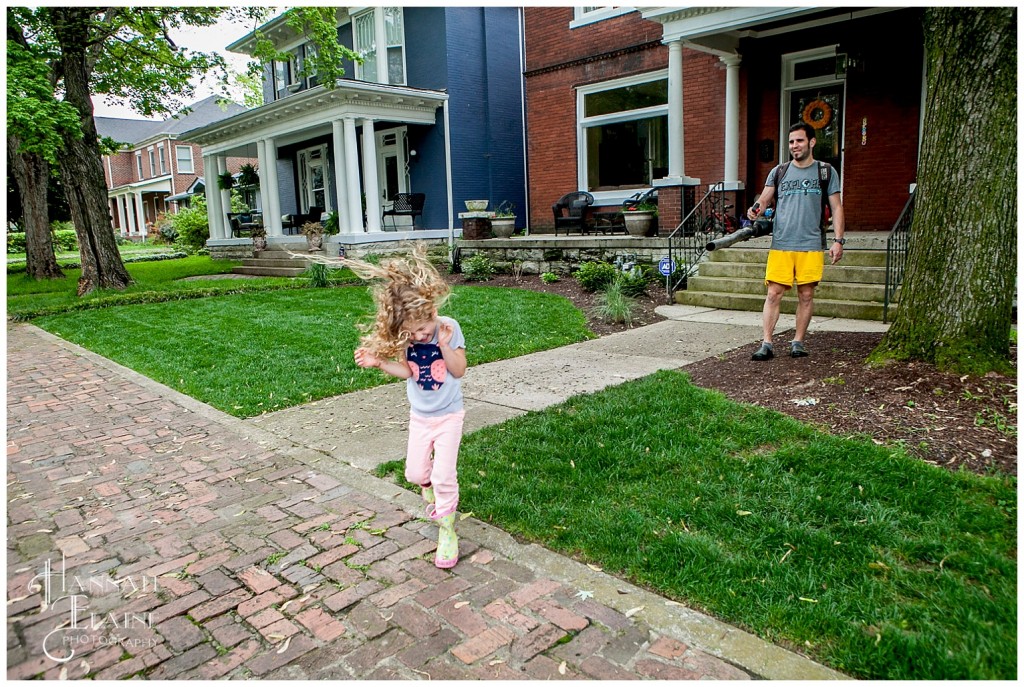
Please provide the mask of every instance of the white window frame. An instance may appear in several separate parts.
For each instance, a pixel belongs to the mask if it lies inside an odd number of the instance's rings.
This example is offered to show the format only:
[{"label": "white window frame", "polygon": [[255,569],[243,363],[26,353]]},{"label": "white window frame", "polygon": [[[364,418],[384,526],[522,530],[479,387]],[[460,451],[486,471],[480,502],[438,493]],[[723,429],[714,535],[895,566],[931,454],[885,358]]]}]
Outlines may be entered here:
[{"label": "white window frame", "polygon": [[142,159],[142,151],[135,151],[135,158],[137,175],[137,179],[141,181],[145,179],[143,172]]},{"label": "white window frame", "polygon": [[[351,16],[353,43],[353,50],[365,58],[369,54],[373,53],[375,69],[379,75],[380,64],[376,64],[376,51],[375,8],[371,8],[366,11],[355,13]],[[359,41],[360,39],[358,26],[359,22],[369,17],[371,25],[374,26],[373,34],[373,42],[372,46],[366,47],[360,45]],[[368,80],[365,75],[363,63],[355,62],[355,78],[364,81]],[[372,81],[377,81],[377,74],[374,74]]]},{"label": "white window frame", "polygon": [[[385,48],[385,65],[388,75],[388,81],[390,85],[407,85],[407,64],[406,57],[407,53],[405,41],[405,32],[404,9],[401,7],[385,7],[381,10],[386,14],[390,10],[398,13],[401,31],[401,39],[399,43],[391,43],[389,40]],[[402,73],[400,82],[396,83],[391,83],[389,52],[391,48],[401,48],[402,62]]]},{"label": "white window frame", "polygon": [[[796,65],[801,63],[835,56],[838,48],[838,43],[811,49],[782,55],[781,76],[780,121],[780,130],[779,163],[789,160],[788,145],[788,131],[792,114],[786,111],[789,106],[790,94],[793,90],[799,90],[821,86],[831,86],[843,84],[845,89],[845,79],[836,79],[834,75],[800,79],[795,79],[794,74]],[[845,141],[841,140],[840,144],[845,150]]]},{"label": "white window frame", "polygon": [[156,162],[155,155],[155,151],[154,147],[150,146],[147,150],[149,162],[150,167],[151,177],[157,176]]},{"label": "white window frame", "polygon": [[634,7],[594,7],[579,6],[574,8],[574,19],[569,23],[569,28],[572,29],[591,24],[636,11]]},{"label": "white window frame", "polygon": [[[669,74],[667,68],[629,77],[625,77],[577,87],[577,163],[578,175],[577,188],[584,189],[588,188],[587,177],[587,154],[586,129],[593,126],[669,115],[669,108],[668,104],[590,117],[585,117],[585,97],[592,94],[633,85],[668,80]],[[591,192],[595,199],[595,205],[617,205],[636,193],[638,189]]]},{"label": "white window frame", "polygon": [[[187,173],[190,174],[195,173],[195,169],[192,150],[191,146],[183,146],[175,145],[175,165],[179,174]],[[185,169],[182,163],[183,159],[178,152],[183,150],[187,150],[187,165],[188,169]]]},{"label": "white window frame", "polygon": [[165,145],[161,144],[158,149],[158,154],[160,166],[160,171],[161,175],[167,174],[166,153],[165,149]]}]

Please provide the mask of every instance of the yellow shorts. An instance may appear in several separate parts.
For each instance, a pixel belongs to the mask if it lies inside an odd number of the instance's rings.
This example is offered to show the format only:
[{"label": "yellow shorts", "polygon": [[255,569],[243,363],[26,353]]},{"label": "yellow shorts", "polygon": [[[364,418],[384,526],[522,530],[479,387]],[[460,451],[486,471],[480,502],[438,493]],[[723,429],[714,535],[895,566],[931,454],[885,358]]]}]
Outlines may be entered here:
[{"label": "yellow shorts", "polygon": [[784,285],[788,288],[795,281],[798,285],[807,284],[814,284],[820,282],[823,274],[824,260],[824,253],[817,251],[790,251],[770,250],[767,263],[765,282],[774,282]]}]

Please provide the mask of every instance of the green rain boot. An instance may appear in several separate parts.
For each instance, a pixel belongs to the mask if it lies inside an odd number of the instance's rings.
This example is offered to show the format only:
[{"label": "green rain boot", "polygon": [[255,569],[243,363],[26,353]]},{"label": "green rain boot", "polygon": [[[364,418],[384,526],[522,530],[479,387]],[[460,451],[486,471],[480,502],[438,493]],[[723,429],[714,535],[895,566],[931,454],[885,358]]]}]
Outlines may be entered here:
[{"label": "green rain boot", "polygon": [[436,520],[439,527],[438,543],[436,551],[435,562],[436,567],[446,569],[454,567],[458,561],[458,538],[454,530],[456,512],[453,512]]},{"label": "green rain boot", "polygon": [[435,504],[435,498],[434,491],[431,485],[421,485],[421,491],[423,500],[428,504]]}]

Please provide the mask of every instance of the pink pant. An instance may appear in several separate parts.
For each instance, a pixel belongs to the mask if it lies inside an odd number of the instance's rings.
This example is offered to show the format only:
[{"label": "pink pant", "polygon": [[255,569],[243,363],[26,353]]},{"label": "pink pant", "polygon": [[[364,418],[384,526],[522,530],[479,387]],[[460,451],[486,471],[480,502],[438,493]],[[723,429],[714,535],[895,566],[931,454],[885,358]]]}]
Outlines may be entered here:
[{"label": "pink pant", "polygon": [[453,512],[457,508],[459,497],[457,477],[457,460],[462,434],[465,411],[461,410],[441,417],[424,417],[410,413],[409,434],[405,474],[407,482],[424,486],[433,485],[436,502],[434,517],[439,518]]}]

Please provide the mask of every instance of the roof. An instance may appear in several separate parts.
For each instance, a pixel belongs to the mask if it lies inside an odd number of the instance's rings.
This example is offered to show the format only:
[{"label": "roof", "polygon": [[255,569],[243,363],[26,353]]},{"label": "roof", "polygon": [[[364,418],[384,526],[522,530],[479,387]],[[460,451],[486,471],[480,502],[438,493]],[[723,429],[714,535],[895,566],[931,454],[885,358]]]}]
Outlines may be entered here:
[{"label": "roof", "polygon": [[186,131],[202,127],[247,111],[244,107],[230,102],[222,107],[219,103],[221,96],[212,96],[190,105],[191,111],[186,114],[178,114],[162,121],[100,117],[94,118],[98,133],[102,136],[108,136],[122,143],[130,145],[163,135],[174,137]]}]

